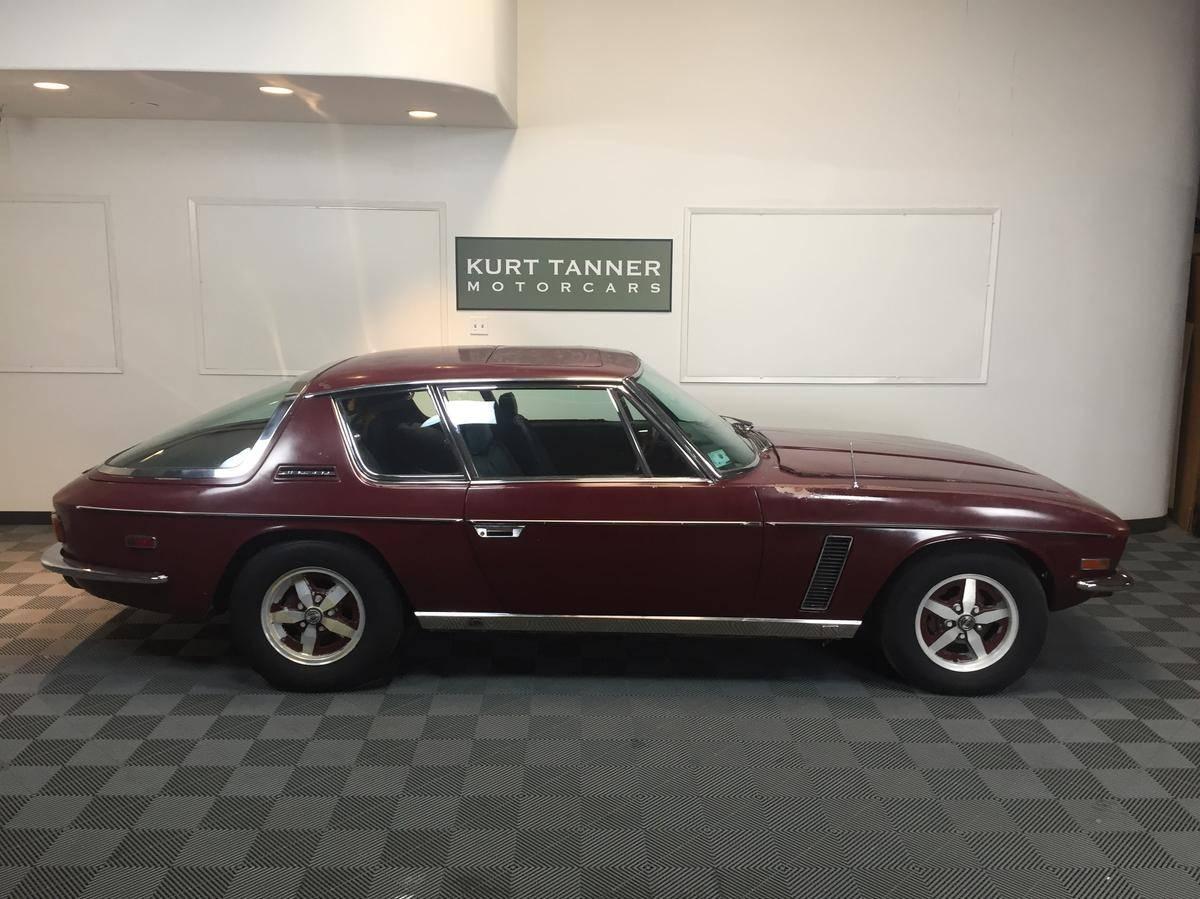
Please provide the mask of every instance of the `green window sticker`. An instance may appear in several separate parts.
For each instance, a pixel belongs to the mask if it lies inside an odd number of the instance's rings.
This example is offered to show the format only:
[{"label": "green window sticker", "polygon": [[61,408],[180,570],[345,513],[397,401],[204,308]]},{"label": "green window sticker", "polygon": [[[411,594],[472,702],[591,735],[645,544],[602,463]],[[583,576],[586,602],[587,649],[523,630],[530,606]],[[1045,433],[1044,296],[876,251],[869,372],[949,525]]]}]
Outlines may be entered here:
[{"label": "green window sticker", "polygon": [[724,449],[719,448],[709,452],[707,455],[715,467],[720,468],[730,463],[730,457]]}]

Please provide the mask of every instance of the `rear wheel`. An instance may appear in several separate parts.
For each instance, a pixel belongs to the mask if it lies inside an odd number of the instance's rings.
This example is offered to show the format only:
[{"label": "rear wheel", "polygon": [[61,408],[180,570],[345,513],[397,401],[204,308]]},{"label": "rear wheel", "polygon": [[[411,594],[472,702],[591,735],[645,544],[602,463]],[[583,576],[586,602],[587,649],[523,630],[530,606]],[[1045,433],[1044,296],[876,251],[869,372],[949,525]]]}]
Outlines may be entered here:
[{"label": "rear wheel", "polygon": [[369,555],[356,547],[329,541],[303,540],[268,547],[249,560],[234,584],[231,607],[232,634],[240,650],[269,682],[284,689],[315,691],[345,689],[385,675],[403,626],[399,596],[387,572]]},{"label": "rear wheel", "polygon": [[1048,614],[1045,595],[1037,576],[1022,559],[1008,550],[950,550],[920,558],[900,573],[884,597],[879,622],[879,638],[884,654],[896,671],[918,686],[938,693],[981,694],[1001,689],[1020,677],[1036,659],[1045,637]]}]

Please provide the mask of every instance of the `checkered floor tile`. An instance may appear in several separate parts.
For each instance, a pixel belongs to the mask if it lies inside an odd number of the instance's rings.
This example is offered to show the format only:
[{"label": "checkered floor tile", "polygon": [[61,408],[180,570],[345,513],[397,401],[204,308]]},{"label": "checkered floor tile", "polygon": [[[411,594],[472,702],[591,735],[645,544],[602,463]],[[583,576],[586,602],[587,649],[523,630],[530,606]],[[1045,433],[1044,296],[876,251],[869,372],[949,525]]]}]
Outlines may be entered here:
[{"label": "checkered floor tile", "polygon": [[40,570],[37,559],[51,535],[41,527],[0,527],[0,897],[78,897],[377,897],[381,899],[805,897],[1200,897],[1200,543],[1175,530],[1134,538],[1125,563],[1140,579],[1136,591],[1055,614],[1041,662],[1004,695],[955,699],[916,693],[878,671],[855,647],[794,642],[609,636],[409,635],[393,682],[373,690],[339,695],[287,695],[271,690],[229,650],[227,622],[179,623],[93,599]]}]

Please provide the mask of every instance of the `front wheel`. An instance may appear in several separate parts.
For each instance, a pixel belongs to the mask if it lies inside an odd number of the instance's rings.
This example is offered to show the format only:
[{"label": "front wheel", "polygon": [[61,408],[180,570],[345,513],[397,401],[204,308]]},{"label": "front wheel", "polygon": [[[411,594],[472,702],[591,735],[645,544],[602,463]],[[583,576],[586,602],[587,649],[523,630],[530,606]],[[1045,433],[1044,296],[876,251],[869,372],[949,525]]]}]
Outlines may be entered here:
[{"label": "front wheel", "polygon": [[1048,613],[1045,593],[1036,575],[1022,559],[1007,549],[987,550],[954,550],[932,554],[913,562],[895,579],[884,597],[879,622],[879,637],[885,657],[897,672],[917,686],[939,693],[978,694],[1000,690],[1025,673],[1040,652],[1046,633]]},{"label": "front wheel", "polygon": [[400,636],[402,621],[398,594],[387,572],[367,553],[355,547],[330,541],[301,540],[268,547],[251,558],[234,583],[231,606],[231,629],[236,644],[258,672],[276,686],[290,690],[321,691],[353,687],[384,675]]}]

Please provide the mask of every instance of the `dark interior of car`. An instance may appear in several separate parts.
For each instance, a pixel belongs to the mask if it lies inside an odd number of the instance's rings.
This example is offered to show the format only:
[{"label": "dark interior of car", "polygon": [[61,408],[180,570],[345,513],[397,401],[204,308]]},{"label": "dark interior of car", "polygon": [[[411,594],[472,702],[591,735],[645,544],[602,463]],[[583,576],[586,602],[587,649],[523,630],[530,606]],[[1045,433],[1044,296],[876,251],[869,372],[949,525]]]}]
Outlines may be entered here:
[{"label": "dark interior of car", "polygon": [[638,462],[623,424],[619,421],[596,419],[562,419],[530,420],[519,412],[517,397],[510,391],[495,396],[484,391],[484,398],[494,402],[495,424],[463,424],[460,429],[480,475],[486,477],[618,476],[639,474]]},{"label": "dark interior of car", "polygon": [[[478,392],[481,400],[491,404],[493,422],[465,422],[458,427],[480,477],[584,477],[637,475],[642,473],[624,424],[620,420],[565,418],[531,420],[520,412],[517,396],[511,391],[497,394],[487,390]],[[438,420],[419,409],[411,391],[390,391],[351,397],[340,402],[364,465],[373,473],[384,475],[458,474],[460,469],[448,436]],[[671,443],[639,416],[633,430],[654,474],[661,476],[689,476],[695,473]]]},{"label": "dark interior of car", "polygon": [[460,474],[460,467],[444,430],[436,420],[432,421],[417,405],[410,391],[372,393],[343,400],[341,404],[364,464],[372,473],[388,475]]}]

